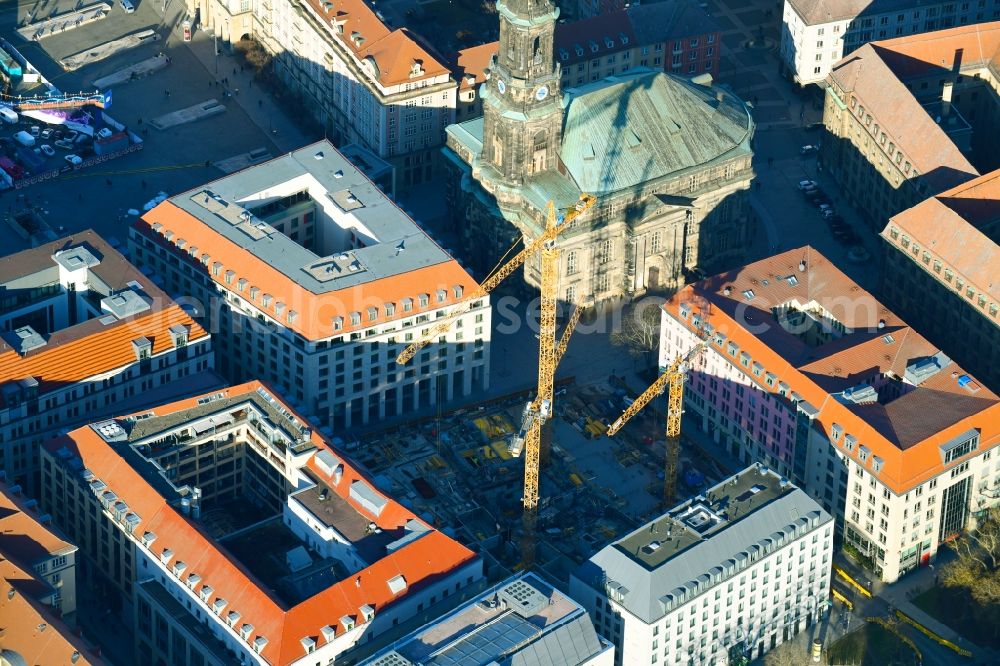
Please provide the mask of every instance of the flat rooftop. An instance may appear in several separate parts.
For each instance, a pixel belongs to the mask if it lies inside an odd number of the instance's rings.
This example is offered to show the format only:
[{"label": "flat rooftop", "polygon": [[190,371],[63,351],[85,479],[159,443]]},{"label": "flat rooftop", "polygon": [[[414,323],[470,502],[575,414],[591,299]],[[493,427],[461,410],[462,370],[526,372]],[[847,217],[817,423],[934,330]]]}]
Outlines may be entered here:
[{"label": "flat rooftop", "polygon": [[712,538],[716,534],[756,511],[761,510],[776,499],[798,489],[774,473],[755,467],[750,467],[704,493],[682,503],[640,529],[616,542],[614,546],[651,570],[678,556],[692,546]]},{"label": "flat rooftop", "polygon": [[605,547],[579,568],[576,577],[602,591],[606,588],[631,612],[650,624],[662,617],[673,602],[691,598],[711,587],[716,576],[720,582],[743,569],[755,559],[752,555],[783,546],[802,535],[832,521],[831,516],[806,494],[772,471],[758,465],[753,465]]},{"label": "flat rooftop", "polygon": [[504,581],[477,599],[424,626],[381,653],[362,663],[367,666],[466,666],[474,664],[536,663],[557,666],[576,666],[611,647],[597,635],[588,615],[578,604],[533,574],[529,574]]},{"label": "flat rooftop", "polygon": [[[407,298],[416,301],[421,293],[431,295],[433,304],[459,302],[462,293],[477,286],[467,272],[384,193],[369,178],[325,140],[172,197],[144,215],[135,225],[142,234],[163,239],[180,255],[199,262],[222,287],[273,310],[293,328],[312,340],[403,316],[403,306],[383,312],[382,303],[399,303]],[[352,324],[352,312],[365,314],[364,323]],[[416,314],[429,304],[405,310],[408,317]],[[296,219],[286,230],[285,217]],[[374,305],[374,320],[366,311]],[[335,329],[333,318],[341,317]]]},{"label": "flat rooftop", "polygon": [[[452,259],[403,211],[393,202],[359,169],[327,142],[319,142],[168,199],[172,203],[199,220],[218,234],[247,250],[257,258],[268,263],[315,294],[347,288],[433,264],[447,262]],[[310,268],[324,258],[270,227],[253,213],[273,201],[300,191],[307,191],[319,210],[344,228],[353,228],[364,244],[356,249],[345,245],[340,252],[350,251],[363,268],[329,279],[318,279]],[[211,198],[206,206],[205,195]]]}]

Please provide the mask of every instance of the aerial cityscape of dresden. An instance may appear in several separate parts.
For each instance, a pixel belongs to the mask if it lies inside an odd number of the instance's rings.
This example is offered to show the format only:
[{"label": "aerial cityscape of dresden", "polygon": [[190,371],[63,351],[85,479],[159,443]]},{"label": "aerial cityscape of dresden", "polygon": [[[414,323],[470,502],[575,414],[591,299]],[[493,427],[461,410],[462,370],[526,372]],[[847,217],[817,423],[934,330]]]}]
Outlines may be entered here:
[{"label": "aerial cityscape of dresden", "polygon": [[955,666],[1000,664],[1000,0],[3,0],[0,19],[0,666]]}]

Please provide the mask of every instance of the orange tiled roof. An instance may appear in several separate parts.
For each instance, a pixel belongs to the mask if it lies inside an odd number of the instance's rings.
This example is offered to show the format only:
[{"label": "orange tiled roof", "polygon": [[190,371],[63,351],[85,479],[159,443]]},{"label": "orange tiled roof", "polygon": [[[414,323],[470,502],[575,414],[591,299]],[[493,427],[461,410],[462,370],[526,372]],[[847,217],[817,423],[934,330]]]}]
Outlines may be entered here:
[{"label": "orange tiled roof", "polygon": [[157,354],[172,348],[172,342],[168,329],[177,324],[188,326],[190,343],[207,337],[208,333],[177,305],[171,304],[163,309],[150,311],[92,329],[88,334],[57,342],[51,339],[44,347],[29,352],[23,356],[5,344],[0,345],[0,385],[33,376],[39,383],[40,394],[66,384],[72,384],[135,362],[136,358],[131,341],[144,336],[153,343],[152,353]]},{"label": "orange tiled roof", "polygon": [[928,199],[892,218],[880,235],[895,246],[890,234],[891,228],[896,227],[921,247],[937,256],[967,282],[989,296],[994,304],[1000,303],[1000,246],[979,229],[1000,222],[1000,169]]},{"label": "orange tiled roof", "polygon": [[[320,339],[364,329],[393,320],[409,317],[441,307],[434,295],[439,288],[447,291],[445,304],[456,305],[464,299],[454,299],[452,286],[461,286],[465,295],[479,287],[471,276],[453,259],[408,272],[369,281],[357,286],[321,294],[313,293],[248,250],[222,236],[192,215],[167,200],[144,215],[136,224],[136,229],[158,242],[165,243],[161,235],[151,231],[152,224],[163,224],[161,232],[174,231],[174,238],[185,238],[189,247],[210,248],[212,263],[220,262],[225,268],[212,278],[219,286],[248,299],[250,286],[260,288],[258,298],[266,293],[275,297],[270,309],[279,301],[285,304],[287,310],[299,313],[296,320],[285,325],[310,340]],[[405,297],[413,299],[413,310],[405,313],[400,304]],[[422,292],[431,296],[427,307],[420,308],[418,296]],[[363,313],[360,324],[352,327],[350,317],[351,312]],[[242,277],[250,281],[248,289],[242,293],[238,291],[238,280]],[[396,303],[395,315],[387,317],[383,304]],[[236,277],[231,284],[224,283],[227,269],[235,271]],[[376,321],[369,321],[367,311],[370,306],[378,309]],[[177,255],[186,258],[202,271],[209,269],[190,259],[186,253],[178,251]],[[343,317],[343,328],[335,331],[333,323],[335,317]],[[264,309],[259,301],[256,306]]]},{"label": "orange tiled roof", "polygon": [[0,484],[0,556],[15,560],[25,567],[31,568],[35,563],[52,555],[76,550],[76,546],[68,542],[49,525],[42,525],[25,507],[21,498],[11,495],[9,486]]},{"label": "orange tiled roof", "polygon": [[[0,650],[6,658],[5,663],[19,663],[45,665],[101,666],[107,662],[92,653],[88,645],[55,615],[49,607],[30,597],[36,582],[33,574],[9,560],[0,557],[0,617],[3,621],[4,634],[0,640]],[[7,651],[15,653],[22,658],[24,662],[15,662]],[[79,657],[73,662],[73,653],[78,653]]]},{"label": "orange tiled roof", "polygon": [[[459,51],[456,66],[453,73],[459,83],[459,88],[463,90],[474,89],[486,80],[485,73],[491,62],[492,58],[498,51],[498,42],[494,41],[484,44],[467,48]],[[467,82],[470,77],[474,79],[473,83]]]},{"label": "orange tiled roof", "polygon": [[[225,599],[224,613],[234,610],[241,614],[239,624],[249,623],[255,628],[246,640],[251,646],[256,637],[263,636],[268,640],[261,654],[268,663],[279,665],[289,664],[305,656],[300,638],[320,636],[322,627],[330,624],[340,636],[345,630],[338,620],[345,615],[357,617],[360,607],[368,603],[378,612],[424,582],[449,573],[475,558],[471,551],[443,534],[433,530],[290,609],[270,595],[262,584],[240,563],[232,558],[192,521],[178,511],[90,427],[83,427],[44,445],[50,452],[65,447],[82,459],[83,465],[109,486],[142,521],[135,529],[136,536],[151,531],[157,539],[149,546],[158,557],[167,547],[174,553],[170,563],[184,561],[187,575],[195,573],[202,577],[198,585],[209,585],[214,590],[207,603]],[[398,527],[415,516],[393,500],[388,498],[388,502],[377,522],[382,528]],[[152,409],[155,416],[163,416],[196,407],[201,395]],[[253,381],[224,390],[229,397],[249,394],[264,386],[261,382]],[[401,574],[407,582],[407,589],[394,596],[388,586],[387,580]],[[331,448],[313,428],[312,439],[318,451]],[[365,478],[344,462],[344,477],[352,481]],[[342,480],[337,491],[346,493],[350,485]],[[328,479],[311,460],[310,469]],[[364,479],[373,490],[375,485]]]},{"label": "orange tiled roof", "polygon": [[842,59],[833,67],[829,76],[849,97],[843,101],[849,104],[851,95],[857,98],[857,104],[865,108],[903,155],[920,175],[938,191],[949,188],[978,175],[977,170],[930,115],[882,57],[893,41],[866,44]]},{"label": "orange tiled roof", "polygon": [[[308,4],[317,15],[324,17],[335,32],[340,31],[339,41],[361,61],[370,57],[375,61],[378,71],[377,80],[384,86],[391,86],[448,73],[447,68],[429,53],[407,29],[390,30],[376,15],[373,9],[361,0],[336,0],[330,3],[319,0],[307,0]],[[421,69],[420,74],[412,75],[412,65],[419,62]]]},{"label": "orange tiled roof", "polygon": [[[1000,444],[1000,398],[973,381],[974,394],[958,386],[957,378],[966,373],[952,362],[911,392],[885,404],[845,405],[832,396],[874,375],[892,370],[901,376],[910,361],[935,354],[938,350],[811,248],[805,247],[786,252],[684,288],[663,306],[677,320],[685,303],[728,339],[712,347],[725,356],[732,341],[778,379],[770,387],[746,369],[746,377],[762,391],[777,392],[781,381],[819,411],[815,421],[829,434],[835,422],[885,462],[877,477],[896,493],[903,493],[944,469],[938,446],[972,428],[981,428],[980,452]],[[813,348],[779,327],[770,310],[793,299],[803,304],[816,301],[854,333]],[[841,451],[871,471],[871,459],[862,462],[856,451]],[[806,261],[806,271],[799,271],[799,260]],[[787,276],[795,276],[797,284],[790,284]],[[891,343],[882,339],[887,333],[893,338]],[[747,290],[754,292],[750,300],[743,293]]]},{"label": "orange tiled roof", "polygon": [[1000,22],[965,25],[947,29],[910,35],[872,43],[874,49],[887,64],[897,77],[904,79],[935,74],[944,69],[951,70],[957,67],[963,70],[992,66],[1000,68]]}]

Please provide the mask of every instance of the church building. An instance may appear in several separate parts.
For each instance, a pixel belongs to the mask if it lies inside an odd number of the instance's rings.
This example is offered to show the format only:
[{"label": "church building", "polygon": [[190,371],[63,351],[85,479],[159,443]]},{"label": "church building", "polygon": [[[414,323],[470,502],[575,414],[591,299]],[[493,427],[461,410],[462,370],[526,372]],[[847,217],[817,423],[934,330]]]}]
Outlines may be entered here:
[{"label": "church building", "polygon": [[[480,91],[484,116],[448,127],[446,155],[455,174],[447,194],[455,225],[472,266],[481,272],[491,269],[518,237],[532,238],[544,228],[547,203],[553,200],[559,209],[573,205],[583,192],[595,196],[598,203],[560,235],[560,300],[585,304],[677,286],[695,268],[710,270],[738,264],[753,235],[747,196],[753,174],[751,163],[754,124],[746,104],[727,91],[711,84],[710,75],[688,79],[643,67],[567,90],[560,90],[560,66],[553,58],[553,35],[559,11],[550,0],[497,0],[501,38]],[[537,261],[526,266],[525,279],[533,286],[539,283]]]}]

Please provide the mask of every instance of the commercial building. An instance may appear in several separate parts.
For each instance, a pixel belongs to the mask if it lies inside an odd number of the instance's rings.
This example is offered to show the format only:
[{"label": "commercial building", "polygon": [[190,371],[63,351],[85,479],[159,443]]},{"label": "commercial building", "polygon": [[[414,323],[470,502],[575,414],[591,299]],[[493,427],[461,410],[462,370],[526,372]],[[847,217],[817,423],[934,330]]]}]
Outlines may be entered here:
[{"label": "commercial building", "polygon": [[182,663],[225,666],[241,663],[278,665],[328,663],[360,641],[369,641],[482,579],[482,562],[471,551],[431,527],[382,492],[263,384],[252,382],[125,417],[94,423],[44,445],[42,508],[80,544],[86,577],[135,635],[135,663]]},{"label": "commercial building", "polygon": [[4,477],[0,482],[0,559],[31,572],[28,576],[36,582],[36,589],[32,590],[33,599],[49,607],[54,615],[71,623],[75,618],[77,607],[76,580],[76,558],[77,546],[67,541],[61,533],[51,524],[51,515],[41,512],[37,500],[26,497],[20,485],[11,483]]},{"label": "commercial building", "polygon": [[25,498],[20,487],[3,479],[0,483],[0,616],[3,620],[3,631],[0,635],[0,663],[13,666],[24,664],[58,664],[99,665],[104,663],[99,654],[72,626],[76,612],[75,580],[77,547],[69,542],[51,525],[50,516],[40,511],[36,500]]},{"label": "commercial building", "polygon": [[201,19],[225,42],[254,38],[271,54],[275,73],[301,100],[337,145],[358,143],[395,165],[397,172],[397,185],[403,192],[431,178],[444,140],[444,128],[455,120],[456,85],[447,66],[409,30],[388,26],[374,7],[362,0],[339,0],[335,3],[319,0],[261,0],[251,3],[244,0],[186,0],[191,16],[200,11]]},{"label": "commercial building", "polygon": [[[499,4],[501,47],[489,66],[490,77],[478,92],[483,99],[483,116],[448,128],[448,151],[454,175],[447,195],[454,225],[473,266],[489,270],[517,237],[534,238],[544,226],[549,201],[561,209],[575,204],[584,191],[598,199],[591,210],[561,235],[560,298],[570,302],[594,302],[677,284],[686,270],[738,260],[752,233],[746,196],[753,173],[751,164],[754,124],[745,104],[723,89],[642,67],[561,92],[561,70],[554,44],[558,11],[550,2],[509,1]],[[538,264],[528,264],[525,273],[528,283],[538,285]]]},{"label": "commercial building", "polygon": [[783,70],[800,85],[822,83],[836,62],[867,43],[991,21],[1000,20],[1000,4],[995,0],[971,0],[966,2],[905,0],[785,0],[780,52]]},{"label": "commercial building", "polygon": [[847,198],[877,233],[884,227],[888,218],[934,195],[1000,167],[1000,134],[995,131],[1000,119],[1000,21],[916,35],[867,44],[836,64],[827,78],[824,124],[827,132],[820,150],[821,165],[839,184]]},{"label": "commercial building", "polygon": [[38,443],[65,429],[131,404],[136,409],[143,401],[174,398],[193,388],[207,389],[220,383],[209,372],[213,365],[210,336],[159,288],[95,233],[86,231],[0,259],[0,467],[10,479],[34,495],[39,462]]},{"label": "commercial building", "polygon": [[[561,71],[561,85],[563,89],[595,81],[639,67],[646,67],[688,76],[708,74],[717,77],[720,54],[721,34],[718,25],[702,8],[689,0],[674,0],[648,5],[635,5],[590,18],[557,23],[554,32],[554,48]],[[459,51],[455,76],[459,83],[456,123],[482,115],[482,99],[477,93],[478,87],[486,81],[489,64],[498,51],[498,42],[491,42]]]},{"label": "commercial building", "polygon": [[447,664],[532,663],[554,666],[613,666],[615,647],[598,635],[588,615],[579,604],[533,573],[516,575],[501,582],[476,599],[425,625],[369,659],[360,662],[364,666],[443,666]]},{"label": "commercial building", "polygon": [[[135,259],[160,275],[172,292],[193,296],[195,309],[206,316],[216,334],[217,367],[234,382],[259,378],[272,383],[316,422],[338,429],[370,423],[473,393],[488,386],[490,316],[489,297],[468,299],[478,286],[471,276],[328,142],[324,141],[172,197],[144,215],[129,232]],[[394,365],[399,352],[456,309],[461,313],[439,344],[422,351],[406,368]]]},{"label": "commercial building", "polygon": [[710,434],[719,447],[746,462],[760,461],[792,480],[834,515],[845,540],[869,559],[872,569],[886,581],[894,581],[903,573],[930,560],[943,543],[975,525],[975,516],[995,504],[1000,496],[1000,461],[992,452],[1000,442],[1000,399],[954,361],[852,281],[816,250],[803,246],[684,288],[665,305],[662,320],[660,363],[665,364],[694,347],[707,334],[705,349],[689,371],[684,400],[692,426]]},{"label": "commercial building", "polygon": [[928,199],[891,218],[881,234],[888,248],[882,275],[881,291],[890,305],[920,328],[921,332],[965,367],[975,368],[976,376],[994,392],[1000,391],[1000,284],[997,277],[1000,258],[1000,171],[995,171]]},{"label": "commercial building", "polygon": [[702,664],[727,663],[739,654],[753,659],[798,634],[800,630],[816,622],[827,604],[833,555],[833,519],[813,499],[774,472],[758,465],[747,468],[598,551],[571,576],[570,594],[587,608],[599,630],[616,644],[616,664]]}]

